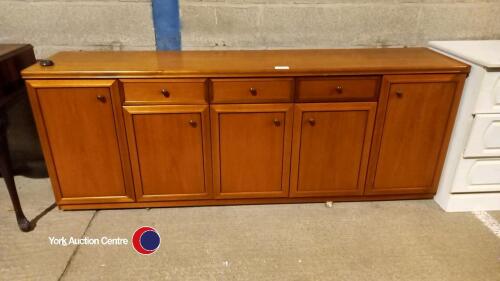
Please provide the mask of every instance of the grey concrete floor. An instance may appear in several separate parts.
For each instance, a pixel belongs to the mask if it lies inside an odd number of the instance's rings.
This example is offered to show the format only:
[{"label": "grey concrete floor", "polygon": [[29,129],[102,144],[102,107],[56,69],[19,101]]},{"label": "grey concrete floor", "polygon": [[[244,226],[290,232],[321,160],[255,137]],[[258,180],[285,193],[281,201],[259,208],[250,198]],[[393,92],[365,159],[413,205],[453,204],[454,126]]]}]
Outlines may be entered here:
[{"label": "grey concrete floor", "polygon": [[[39,219],[35,230],[29,233],[22,233],[17,228],[14,215],[3,181],[0,190],[0,280],[347,280],[351,281],[362,280],[463,280],[500,281],[500,240],[471,213],[445,213],[431,200],[379,202],[337,203],[330,209],[323,204],[304,204],[174,208],[92,211],[61,211],[55,208]],[[130,239],[134,230],[143,225],[154,226],[162,236],[161,248],[151,256],[140,256],[129,245],[115,246],[57,246],[49,244],[49,237],[118,237]],[[30,179],[16,176],[18,188],[27,216],[34,218],[54,202],[48,179]],[[493,217],[500,218],[500,212],[490,212]]]}]

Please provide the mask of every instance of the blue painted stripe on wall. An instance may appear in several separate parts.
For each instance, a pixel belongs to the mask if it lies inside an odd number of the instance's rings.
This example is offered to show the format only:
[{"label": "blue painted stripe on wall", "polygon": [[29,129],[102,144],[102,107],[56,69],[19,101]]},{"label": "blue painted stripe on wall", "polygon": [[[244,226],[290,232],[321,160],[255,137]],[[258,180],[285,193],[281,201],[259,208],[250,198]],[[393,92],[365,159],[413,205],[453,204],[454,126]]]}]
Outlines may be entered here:
[{"label": "blue painted stripe on wall", "polygon": [[157,50],[180,50],[181,46],[181,42],[179,8],[178,0],[152,0],[153,17],[156,40],[156,46]]}]

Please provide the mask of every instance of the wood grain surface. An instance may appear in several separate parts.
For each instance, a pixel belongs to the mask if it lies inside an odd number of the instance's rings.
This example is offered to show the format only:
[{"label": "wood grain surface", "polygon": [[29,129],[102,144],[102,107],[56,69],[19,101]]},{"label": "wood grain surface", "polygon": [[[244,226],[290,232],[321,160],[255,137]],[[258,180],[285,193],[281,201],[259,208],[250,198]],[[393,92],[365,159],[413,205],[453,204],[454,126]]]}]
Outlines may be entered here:
[{"label": "wood grain surface", "polygon": [[[303,76],[362,73],[368,74],[409,73],[465,73],[469,71],[469,66],[425,48],[380,48],[376,49],[283,50],[239,51],[189,51],[175,52],[171,51],[159,52],[150,51],[92,52],[62,52],[55,55],[51,58],[56,65],[49,67],[34,65],[23,71],[24,78],[60,78],[69,77],[73,78],[106,77],[122,78],[127,77],[141,77],[145,78],[162,77],[220,77],[271,76]],[[276,70],[274,66],[287,66],[289,70]]]}]

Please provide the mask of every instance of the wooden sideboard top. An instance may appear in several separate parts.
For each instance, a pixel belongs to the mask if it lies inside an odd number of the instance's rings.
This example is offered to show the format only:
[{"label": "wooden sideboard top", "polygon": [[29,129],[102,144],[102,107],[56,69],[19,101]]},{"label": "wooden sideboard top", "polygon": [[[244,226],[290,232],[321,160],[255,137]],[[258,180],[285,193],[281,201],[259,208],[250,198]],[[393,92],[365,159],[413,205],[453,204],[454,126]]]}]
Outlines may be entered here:
[{"label": "wooden sideboard top", "polygon": [[0,107],[8,103],[24,93],[24,82],[21,77],[20,71],[24,68],[36,62],[32,46],[27,44],[0,44]]},{"label": "wooden sideboard top", "polygon": [[[55,66],[43,67],[35,64],[22,72],[24,78],[30,79],[39,78],[89,78],[176,77],[225,77],[331,75],[366,74],[442,73],[469,73],[470,66],[425,48],[376,48],[370,49],[288,50],[228,51],[123,51],[61,52],[49,58],[54,62]],[[290,69],[275,69],[276,66],[288,66]]]},{"label": "wooden sideboard top", "polygon": [[2,61],[10,57],[19,53],[27,50],[32,49],[32,46],[28,44],[0,44],[0,61]]}]

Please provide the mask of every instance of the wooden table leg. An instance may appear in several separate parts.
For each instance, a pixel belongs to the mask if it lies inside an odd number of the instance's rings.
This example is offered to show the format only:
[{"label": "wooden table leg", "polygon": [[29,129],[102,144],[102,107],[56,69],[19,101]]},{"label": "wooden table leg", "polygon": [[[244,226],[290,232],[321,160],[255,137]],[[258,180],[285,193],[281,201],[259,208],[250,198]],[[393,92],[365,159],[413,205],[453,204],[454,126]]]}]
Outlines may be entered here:
[{"label": "wooden table leg", "polygon": [[14,177],[12,171],[9,152],[8,148],[7,135],[6,133],[7,129],[7,117],[5,112],[0,112],[0,172],[3,177],[7,187],[15,212],[18,225],[21,230],[25,232],[31,231],[33,229],[31,224],[24,214],[20,203],[15,184]]}]

